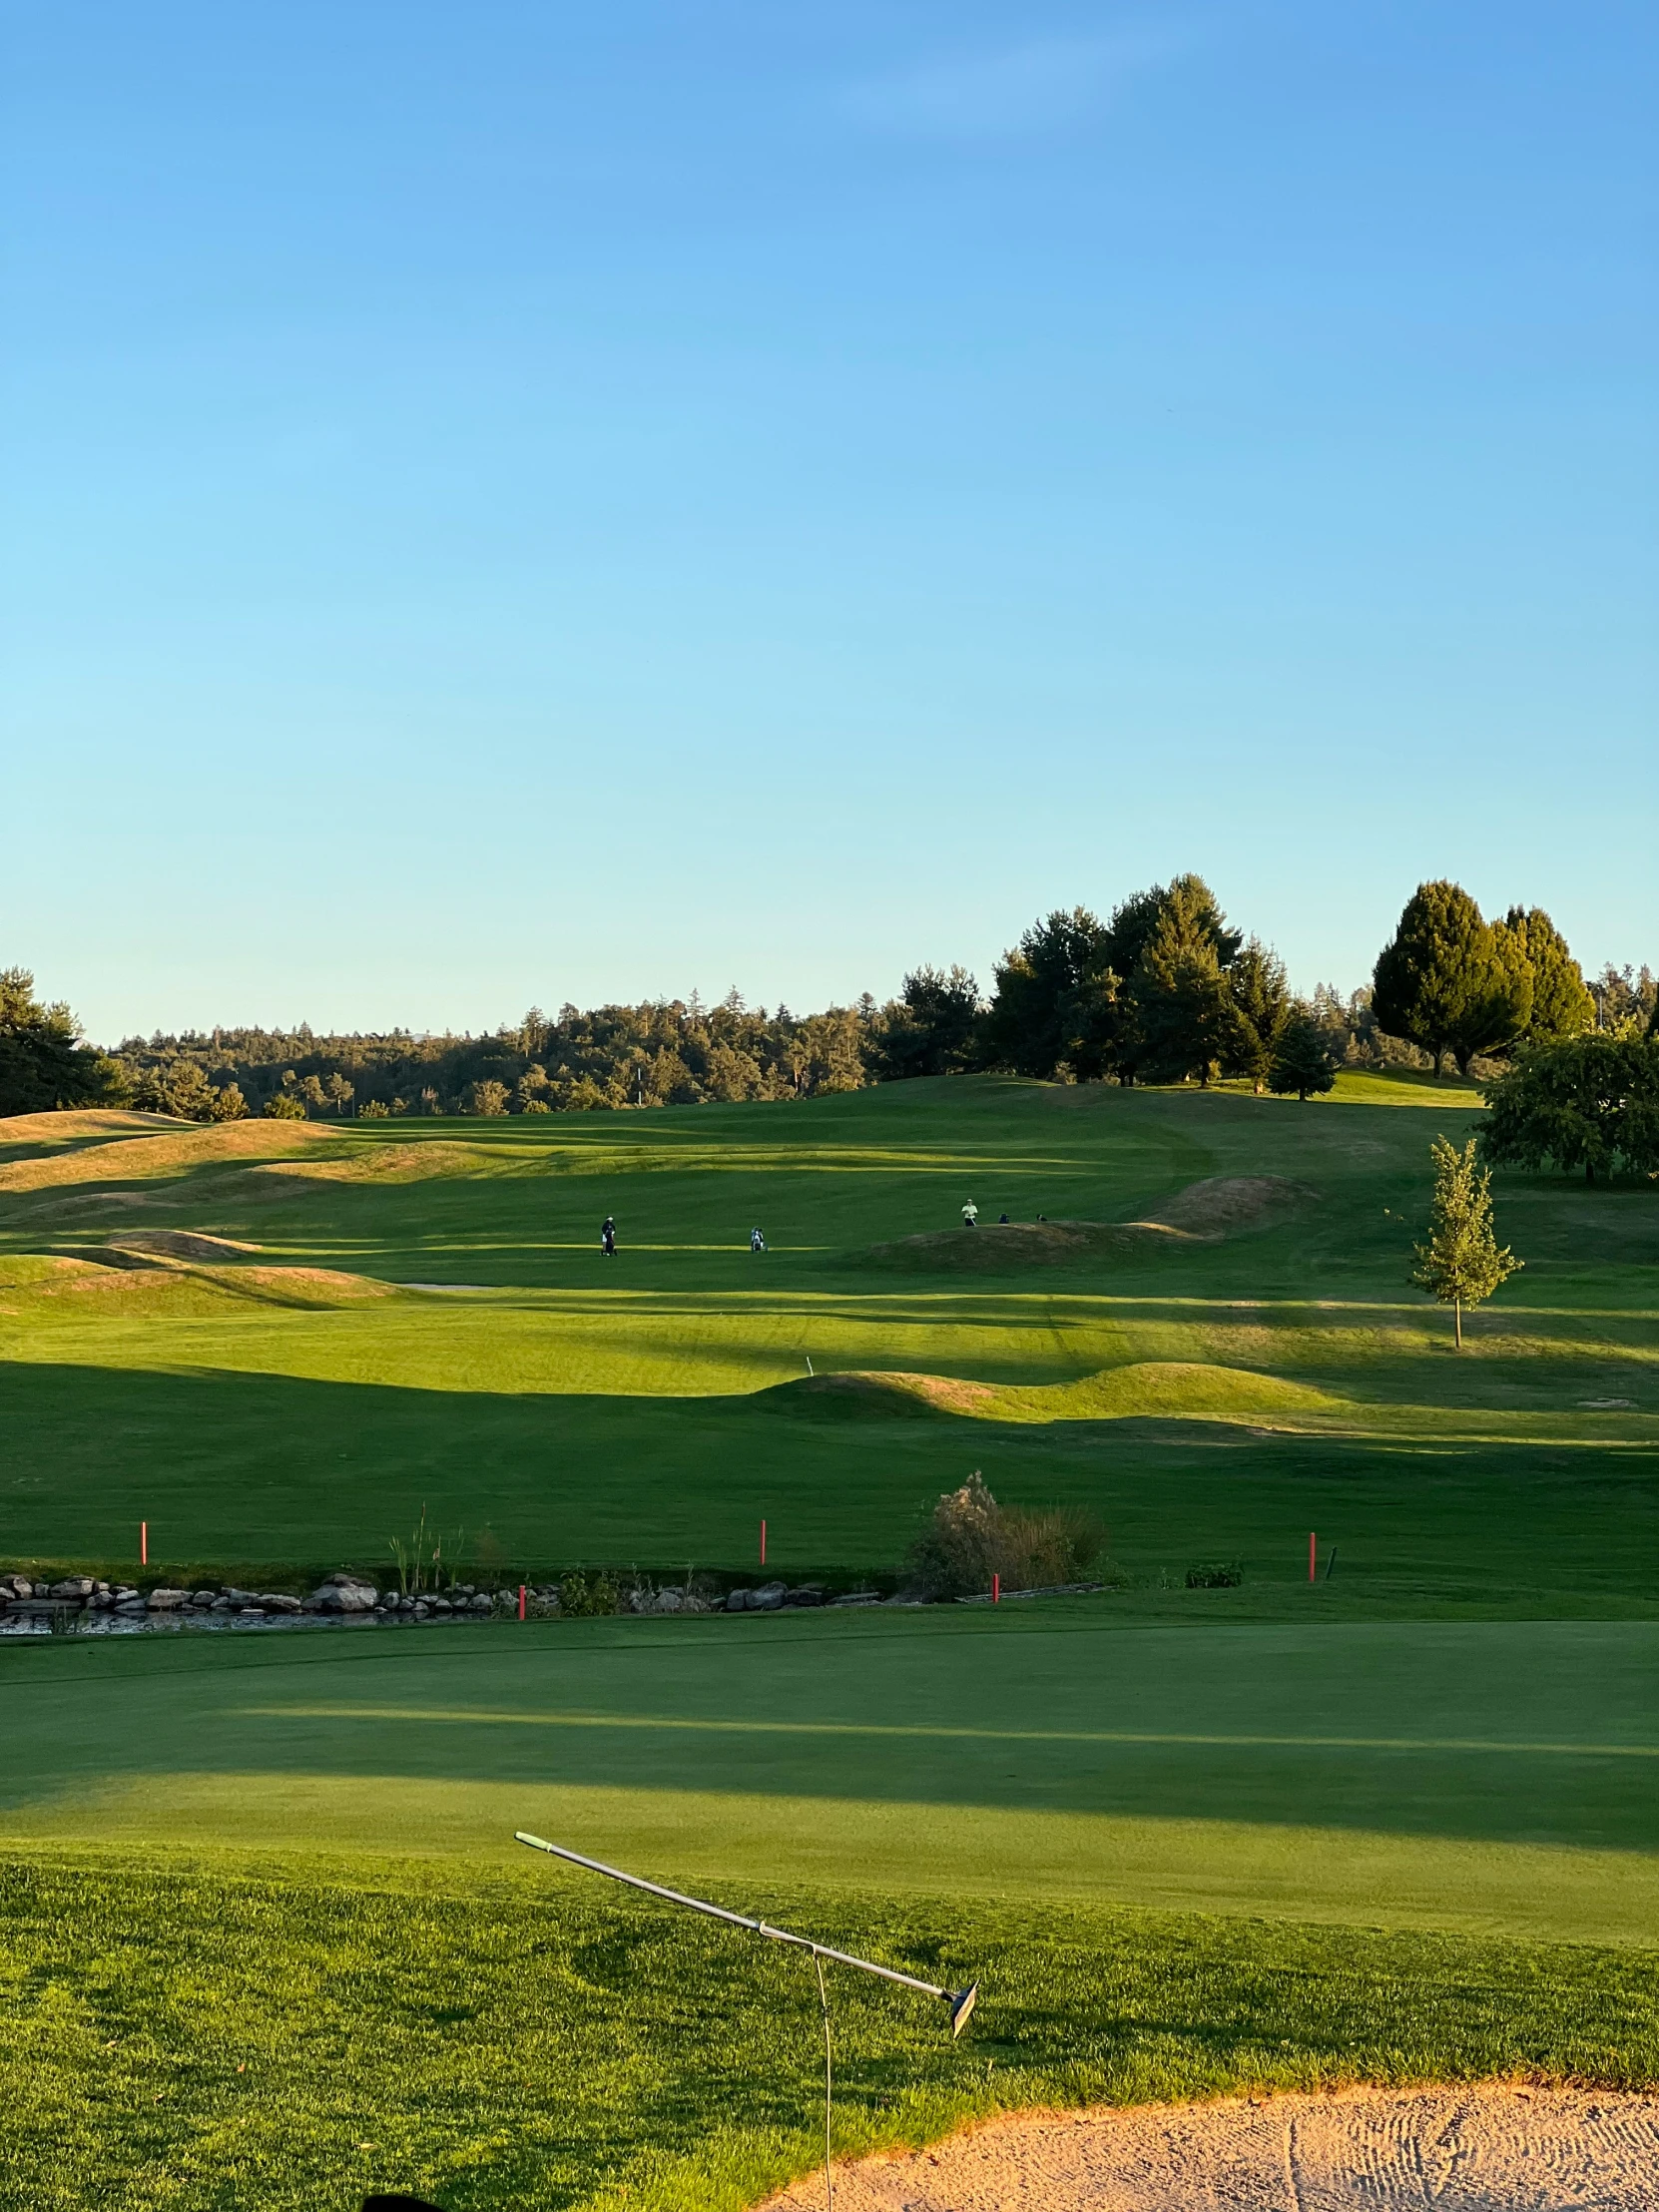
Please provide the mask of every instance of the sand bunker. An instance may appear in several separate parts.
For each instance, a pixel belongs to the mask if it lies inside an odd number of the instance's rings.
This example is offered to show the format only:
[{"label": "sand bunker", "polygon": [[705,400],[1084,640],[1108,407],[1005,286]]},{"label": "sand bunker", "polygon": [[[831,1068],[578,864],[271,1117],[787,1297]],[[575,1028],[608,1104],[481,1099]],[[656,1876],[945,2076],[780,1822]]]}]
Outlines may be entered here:
[{"label": "sand bunker", "polygon": [[[1010,2116],[954,2137],[923,2152],[863,2160],[836,2170],[836,2212],[1649,2212],[1659,2200],[1659,2096],[1483,2084],[1403,2091],[1369,2088],[1248,2100]],[[771,2212],[822,2212],[822,2170],[773,2200]]]}]

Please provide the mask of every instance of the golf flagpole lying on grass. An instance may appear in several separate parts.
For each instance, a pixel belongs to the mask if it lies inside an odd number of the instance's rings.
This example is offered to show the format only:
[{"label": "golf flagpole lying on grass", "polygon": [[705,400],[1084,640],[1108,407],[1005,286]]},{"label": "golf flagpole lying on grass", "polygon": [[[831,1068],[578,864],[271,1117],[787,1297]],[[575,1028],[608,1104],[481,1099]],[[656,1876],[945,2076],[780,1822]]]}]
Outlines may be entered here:
[{"label": "golf flagpole lying on grass", "polygon": [[950,2005],[952,2035],[958,2036],[971,2013],[977,1996],[977,1983],[955,1992],[905,1973],[820,1943],[811,1938],[773,1927],[762,1920],[741,1915],[639,1878],[525,1832],[515,1832],[515,1841],[673,1903],[781,1942],[808,1950],[812,1954],[859,1969],[946,2001]]},{"label": "golf flagpole lying on grass", "polygon": [[978,1990],[977,1981],[957,1992],[825,1944],[624,1872],[525,1832],[514,1832],[517,1842],[658,1898],[811,1954],[817,1970],[824,2017],[826,2049],[826,2085],[825,2166],[827,2197],[832,2210],[832,2184],[830,2174],[830,2015],[823,1966],[825,1959],[847,1965],[944,2001],[949,2006],[952,2037],[958,2037],[974,2009]]}]

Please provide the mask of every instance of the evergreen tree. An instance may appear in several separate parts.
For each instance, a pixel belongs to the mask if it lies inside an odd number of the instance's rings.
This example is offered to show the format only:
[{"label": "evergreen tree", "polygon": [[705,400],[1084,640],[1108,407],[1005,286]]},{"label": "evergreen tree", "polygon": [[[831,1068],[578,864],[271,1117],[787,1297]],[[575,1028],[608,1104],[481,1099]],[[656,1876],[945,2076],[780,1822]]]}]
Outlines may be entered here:
[{"label": "evergreen tree", "polygon": [[[1102,949],[1105,965],[1115,978],[1133,978],[1159,919],[1166,894],[1164,886],[1156,885],[1131,895],[1115,907],[1104,932]],[[1132,992],[1120,987],[1114,994],[1110,1016],[1101,1022],[1100,1054],[1104,1067],[1126,1085],[1133,1085],[1146,1049]]]},{"label": "evergreen tree", "polygon": [[1080,906],[1070,912],[1056,911],[1030,927],[995,967],[995,992],[980,1029],[980,1064],[1007,1068],[1018,1074],[1049,1078],[1063,1061],[1084,1077],[1102,1073],[1103,1016],[1116,997],[1118,979],[1104,956],[1105,929],[1094,914]]},{"label": "evergreen tree", "polygon": [[894,1080],[955,1072],[970,1064],[981,1007],[976,979],[958,964],[946,971],[925,963],[904,977],[899,997],[869,1020],[868,1060],[879,1080]]},{"label": "evergreen tree", "polygon": [[1429,1242],[1415,1248],[1418,1264],[1411,1278],[1442,1304],[1453,1305],[1456,1350],[1462,1351],[1462,1308],[1476,1308],[1522,1265],[1507,1248],[1497,1248],[1493,1233],[1488,1171],[1476,1167],[1475,1140],[1471,1137],[1460,1152],[1441,1135],[1430,1146],[1435,1168]]},{"label": "evergreen tree", "polygon": [[1334,1088],[1336,1077],[1336,1041],[1333,1033],[1306,1004],[1299,1002],[1293,1007],[1275,1053],[1268,1077],[1269,1088],[1277,1095],[1295,1095],[1303,1102],[1316,1095],[1324,1095]]},{"label": "evergreen tree", "polygon": [[266,1118],[297,1120],[306,1118],[303,1106],[291,1091],[279,1090],[267,1100],[264,1111]]},{"label": "evergreen tree", "polygon": [[1225,968],[1239,950],[1240,937],[1225,928],[1225,919],[1204,880],[1191,874],[1175,878],[1161,897],[1160,910],[1131,979],[1130,994],[1134,1003],[1140,1069],[1154,1081],[1178,1081],[1194,1075],[1207,1085],[1233,1037],[1232,1010]]},{"label": "evergreen tree", "polygon": [[218,1094],[200,1067],[194,1061],[178,1061],[161,1083],[160,1109],[176,1117],[204,1121],[214,1119],[214,1105]]},{"label": "evergreen tree", "polygon": [[1524,1035],[1526,1043],[1577,1035],[1595,1027],[1595,1005],[1580,967],[1544,909],[1513,906],[1493,930],[1500,945],[1508,945],[1511,968],[1523,962],[1530,967],[1532,986],[1530,1014]]},{"label": "evergreen tree", "polygon": [[1284,963],[1253,935],[1240,949],[1227,973],[1231,1020],[1223,1064],[1228,1073],[1251,1077],[1256,1094],[1260,1097],[1272,1071],[1292,1015],[1292,1004]]},{"label": "evergreen tree", "polygon": [[239,1085],[233,1081],[216,1090],[209,1107],[209,1113],[214,1121],[224,1123],[249,1118],[249,1109],[246,1098]]},{"label": "evergreen tree", "polygon": [[1506,936],[1501,945],[1471,897],[1455,883],[1436,881],[1420,885],[1403,910],[1396,932],[1376,963],[1373,1009],[1381,1028],[1429,1050],[1437,1070],[1444,1054],[1450,1051],[1464,1076],[1475,1053],[1508,1043],[1524,1033],[1532,1011],[1532,972],[1523,948]]},{"label": "evergreen tree", "polygon": [[98,1103],[120,1096],[119,1072],[111,1063],[81,1044],[79,1026],[66,1004],[41,1004],[34,995],[34,977],[28,970],[16,967],[0,971],[0,1115],[24,1114]]}]

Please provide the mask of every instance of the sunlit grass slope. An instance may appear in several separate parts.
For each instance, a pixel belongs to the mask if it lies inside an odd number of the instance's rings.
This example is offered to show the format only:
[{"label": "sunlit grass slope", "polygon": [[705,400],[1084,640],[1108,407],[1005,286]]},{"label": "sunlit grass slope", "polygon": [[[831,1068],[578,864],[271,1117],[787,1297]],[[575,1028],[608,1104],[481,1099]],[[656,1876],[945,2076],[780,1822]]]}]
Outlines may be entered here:
[{"label": "sunlit grass slope", "polygon": [[[0,1498],[14,1555],[121,1559],[145,1517],[164,1559],[319,1564],[344,1555],[371,1562],[421,1504],[529,1566],[593,1559],[742,1565],[764,1513],[786,1569],[890,1566],[932,1496],[976,1465],[1011,1499],[1087,1503],[1105,1513],[1122,1564],[1145,1579],[1220,1549],[1287,1588],[1308,1526],[1326,1527],[1343,1552],[1338,1601],[1650,1601],[1659,1584],[1652,1473],[1659,1422],[1659,1232],[1654,1194],[1516,1178],[1500,1185],[1500,1227],[1528,1262],[1454,1358],[1441,1315],[1408,1288],[1410,1248],[1424,1221],[1429,1137],[1466,1127],[1467,1089],[1349,1077],[1336,1100],[1307,1106],[1240,1095],[1072,1089],[985,1079],[906,1085],[796,1106],[442,1123],[91,1128],[53,1116],[0,1130],[0,1338],[11,1417]],[[1109,1225],[1071,1247],[997,1242],[998,1214]],[[1280,1195],[1253,1216],[1212,1196],[1248,1188]],[[597,1224],[610,1211],[621,1224],[621,1258],[599,1258]],[[951,1229],[968,1197],[987,1226]]]}]

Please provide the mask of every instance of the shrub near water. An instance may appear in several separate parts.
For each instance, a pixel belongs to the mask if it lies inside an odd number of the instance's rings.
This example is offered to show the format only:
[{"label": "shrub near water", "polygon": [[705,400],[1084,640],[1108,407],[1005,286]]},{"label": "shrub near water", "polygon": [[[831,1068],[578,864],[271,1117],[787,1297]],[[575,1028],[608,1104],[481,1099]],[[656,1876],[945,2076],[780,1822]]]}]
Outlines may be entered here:
[{"label": "shrub near water", "polygon": [[1056,1508],[1041,1510],[1001,1507],[976,1470],[958,1490],[940,1496],[928,1527],[912,1546],[905,1563],[909,1578],[921,1595],[938,1600],[988,1591],[994,1574],[1008,1590],[1056,1587],[1083,1580],[1102,1549],[1105,1530],[1094,1516],[1077,1509]]}]

